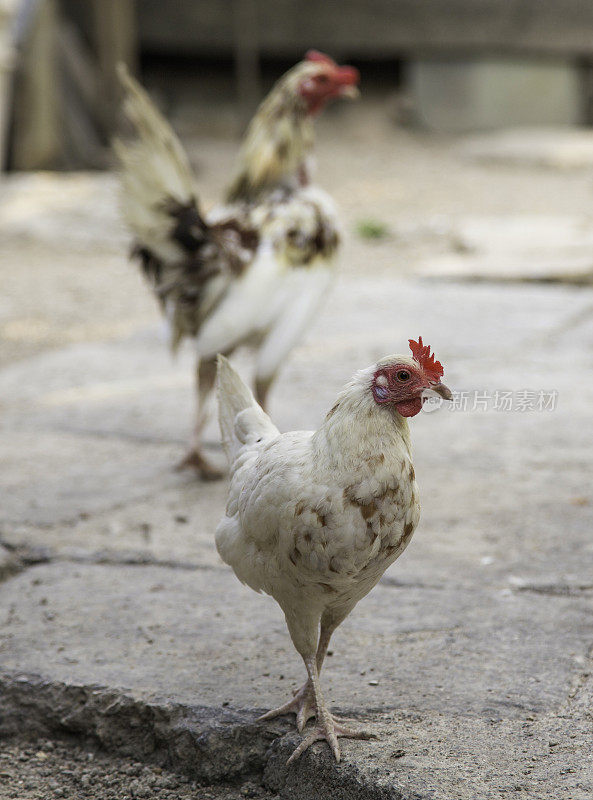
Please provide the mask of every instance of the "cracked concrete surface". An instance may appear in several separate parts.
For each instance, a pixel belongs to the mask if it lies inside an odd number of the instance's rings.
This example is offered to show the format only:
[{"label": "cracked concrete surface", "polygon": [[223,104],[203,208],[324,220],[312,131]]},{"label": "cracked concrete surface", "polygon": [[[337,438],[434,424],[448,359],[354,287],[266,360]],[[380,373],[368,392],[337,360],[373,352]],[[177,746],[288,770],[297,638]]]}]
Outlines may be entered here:
[{"label": "cracked concrete surface", "polygon": [[[0,309],[9,354],[0,373],[0,545],[0,736],[7,739],[76,737],[100,745],[106,752],[207,782],[255,781],[267,795],[306,800],[313,797],[453,800],[514,797],[589,800],[593,793],[593,770],[588,757],[593,743],[592,499],[590,429],[593,353],[592,291],[565,286],[460,284],[421,281],[414,274],[444,246],[442,238],[423,235],[413,245],[394,238],[375,246],[349,240],[348,265],[326,308],[287,365],[272,398],[272,414],[282,429],[316,426],[349,374],[422,333],[445,365],[447,384],[471,397],[466,410],[425,412],[411,423],[424,514],[411,546],[336,633],[322,679],[332,707],[377,729],[377,741],[343,743],[344,763],[335,766],[323,744],[314,747],[289,769],[284,762],[299,739],[289,719],[264,725],[254,722],[259,711],[283,701],[304,677],[276,604],[242,587],[216,555],[212,533],[224,505],[226,483],[204,485],[170,469],[180,455],[190,425],[192,357],[187,347],[174,362],[169,358],[155,308],[120,253],[109,179],[99,178],[101,212],[88,262],[82,233],[66,267],[40,254],[40,240],[57,256],[68,244],[42,223],[28,241],[12,216],[9,252],[33,252],[30,273],[56,302],[56,316],[76,314],[60,294],[59,274],[71,292],[74,268],[90,267],[88,278],[78,276],[80,325],[74,336],[39,321],[49,340],[18,339],[31,314],[19,312],[17,295]],[[558,403],[553,411],[504,412],[493,409],[494,392],[556,390]],[[378,188],[380,163],[366,159],[365,197],[379,209],[387,201]],[[470,168],[505,190],[510,214],[517,178],[474,165]],[[104,244],[106,281],[98,281],[103,229],[115,230],[112,244]],[[537,173],[530,189],[558,186],[558,175]],[[213,457],[222,461],[214,421],[206,432]],[[111,319],[125,315],[126,291],[131,301],[126,327],[111,329]],[[414,160],[402,169],[411,186],[422,171]],[[577,184],[572,208],[582,201],[582,175],[564,176]],[[251,373],[251,357],[243,352],[235,361],[244,375]],[[474,391],[491,396],[486,408],[471,405]],[[433,167],[440,159],[435,141],[424,144]],[[418,159],[423,145],[404,141],[408,154]],[[365,269],[370,253],[377,253],[378,272]],[[441,165],[457,163],[442,144]],[[383,265],[392,253],[394,275]],[[347,220],[359,213],[350,200]]]}]

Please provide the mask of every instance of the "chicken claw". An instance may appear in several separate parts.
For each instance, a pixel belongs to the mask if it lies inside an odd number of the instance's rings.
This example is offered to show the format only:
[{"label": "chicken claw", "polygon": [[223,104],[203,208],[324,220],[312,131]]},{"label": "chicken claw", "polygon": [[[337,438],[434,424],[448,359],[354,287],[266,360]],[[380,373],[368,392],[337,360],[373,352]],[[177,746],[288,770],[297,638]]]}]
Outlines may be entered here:
[{"label": "chicken claw", "polygon": [[376,735],[369,731],[353,729],[336,720],[330,713],[322,714],[312,730],[295,750],[286,763],[289,764],[297,760],[302,754],[307,749],[314,743],[321,740],[327,741],[337,762],[341,761],[341,754],[338,742],[338,737],[366,740],[376,738]]},{"label": "chicken claw", "polygon": [[175,470],[180,471],[189,468],[195,469],[202,481],[215,481],[223,478],[225,473],[212,465],[202,454],[200,451],[194,449],[189,451],[187,455],[176,465]]},{"label": "chicken claw", "polygon": [[316,716],[314,694],[312,684],[308,680],[301,688],[295,691],[293,699],[281,706],[271,710],[259,717],[256,721],[263,721],[272,719],[276,717],[293,713],[296,714],[296,723],[298,732],[302,732],[308,720]]}]

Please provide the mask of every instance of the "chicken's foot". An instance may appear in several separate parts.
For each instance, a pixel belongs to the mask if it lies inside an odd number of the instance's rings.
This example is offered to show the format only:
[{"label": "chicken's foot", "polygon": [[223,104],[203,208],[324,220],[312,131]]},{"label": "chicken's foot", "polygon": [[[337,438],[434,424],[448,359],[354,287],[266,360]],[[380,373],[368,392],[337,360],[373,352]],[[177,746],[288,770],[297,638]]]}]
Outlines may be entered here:
[{"label": "chicken's foot", "polygon": [[196,421],[192,437],[190,450],[186,455],[176,466],[177,471],[189,468],[195,469],[201,480],[210,481],[221,479],[225,473],[213,465],[204,455],[201,449],[201,435],[208,418],[207,403],[213,388],[216,376],[216,358],[198,360],[196,372],[197,408]]},{"label": "chicken's foot", "polygon": [[294,691],[294,698],[281,706],[271,710],[259,717],[257,721],[265,721],[276,717],[293,713],[296,714],[296,723],[298,731],[302,732],[308,720],[316,715],[314,695],[313,688],[311,682],[307,681],[300,689]]},{"label": "chicken's foot", "polygon": [[182,460],[174,467],[178,471],[189,468],[195,469],[201,479],[205,481],[212,481],[221,479],[224,475],[224,471],[220,470],[210,463],[200,450],[192,448]]},{"label": "chicken's foot", "polygon": [[313,729],[300,744],[289,758],[287,763],[291,763],[300,757],[303,752],[316,741],[323,740],[327,741],[338,763],[341,758],[338,737],[361,739],[375,738],[373,733],[363,730],[353,729],[336,720],[328,710],[322,695],[319,680],[316,656],[304,657],[309,679],[305,686],[310,684],[315,705],[316,722]]},{"label": "chicken's foot", "polygon": [[270,388],[276,376],[271,377],[267,378],[256,377],[254,389],[254,393],[256,400],[265,412],[268,413],[268,405],[267,401]]},{"label": "chicken's foot", "polygon": [[338,721],[329,712],[317,721],[313,729],[300,744],[288,759],[287,763],[291,763],[300,757],[305,750],[317,741],[327,741],[338,763],[341,759],[341,754],[338,742],[338,737],[365,740],[376,738],[375,734],[369,731],[362,729],[356,729],[350,728]]}]

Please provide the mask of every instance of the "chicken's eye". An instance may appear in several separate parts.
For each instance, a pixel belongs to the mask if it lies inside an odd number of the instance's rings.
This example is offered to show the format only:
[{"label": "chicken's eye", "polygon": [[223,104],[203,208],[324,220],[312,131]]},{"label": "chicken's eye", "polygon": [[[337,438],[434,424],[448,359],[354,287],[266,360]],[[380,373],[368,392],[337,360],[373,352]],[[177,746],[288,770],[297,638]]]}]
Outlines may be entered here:
[{"label": "chicken's eye", "polygon": [[411,375],[407,370],[401,370],[397,372],[397,378],[402,381],[406,381],[410,379]]},{"label": "chicken's eye", "polygon": [[321,84],[325,84],[327,83],[329,79],[327,75],[322,73],[323,74],[318,75],[317,78],[317,82]]}]

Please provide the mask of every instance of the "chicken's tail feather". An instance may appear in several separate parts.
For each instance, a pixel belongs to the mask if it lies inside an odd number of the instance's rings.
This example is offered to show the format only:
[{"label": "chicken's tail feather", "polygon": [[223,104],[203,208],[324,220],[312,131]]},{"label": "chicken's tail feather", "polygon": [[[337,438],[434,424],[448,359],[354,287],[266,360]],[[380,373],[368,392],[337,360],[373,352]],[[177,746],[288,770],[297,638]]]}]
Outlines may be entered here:
[{"label": "chicken's tail feather", "polygon": [[262,439],[277,435],[278,431],[268,416],[258,404],[251,391],[246,385],[224,356],[218,354],[217,388],[219,407],[219,420],[223,445],[231,467],[239,450],[246,444],[256,444]]},{"label": "chicken's tail feather", "polygon": [[191,167],[187,156],[178,138],[144,89],[128,72],[121,62],[118,66],[118,75],[124,91],[123,108],[125,115],[132,124],[135,135],[129,140],[114,140],[113,147],[121,165],[122,205],[125,219],[140,245],[166,262],[178,260],[183,251],[183,242],[175,240],[172,234],[178,221],[176,213],[199,227],[204,225],[199,211]]}]

